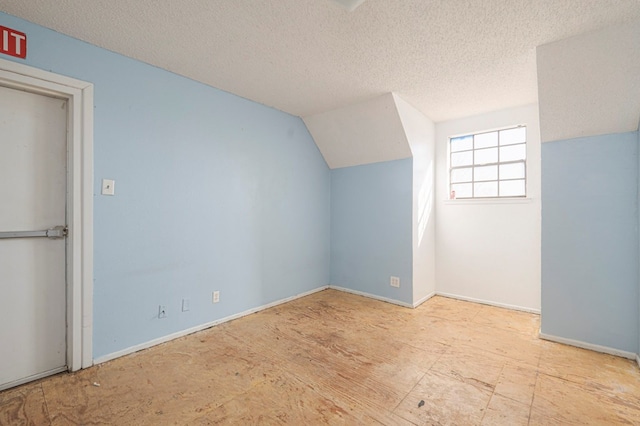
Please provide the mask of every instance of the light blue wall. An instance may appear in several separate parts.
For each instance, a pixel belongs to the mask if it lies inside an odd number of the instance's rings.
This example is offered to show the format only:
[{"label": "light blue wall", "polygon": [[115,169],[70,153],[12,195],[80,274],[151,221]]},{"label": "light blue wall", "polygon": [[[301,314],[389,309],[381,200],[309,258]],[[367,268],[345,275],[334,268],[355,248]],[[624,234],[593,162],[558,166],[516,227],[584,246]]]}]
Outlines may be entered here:
[{"label": "light blue wall", "polygon": [[[330,192],[330,172],[301,119],[79,41],[1,13],[0,24],[25,32],[28,38],[28,60],[19,62],[95,84],[95,183],[94,358],[106,355],[159,337],[329,284]],[[101,178],[116,179],[116,194],[113,198],[98,195]],[[160,303],[168,306],[168,319],[156,319]],[[180,309],[183,296],[191,299],[191,311],[183,313]],[[210,293],[219,289],[222,302],[213,306]]]},{"label": "light blue wall", "polygon": [[[331,170],[331,284],[350,289],[411,304],[412,302],[412,158]],[[390,276],[399,276],[401,283],[400,288],[390,287]]]},{"label": "light blue wall", "polygon": [[638,179],[638,135],[634,132],[544,143],[542,149],[542,333],[636,353],[638,346]]}]

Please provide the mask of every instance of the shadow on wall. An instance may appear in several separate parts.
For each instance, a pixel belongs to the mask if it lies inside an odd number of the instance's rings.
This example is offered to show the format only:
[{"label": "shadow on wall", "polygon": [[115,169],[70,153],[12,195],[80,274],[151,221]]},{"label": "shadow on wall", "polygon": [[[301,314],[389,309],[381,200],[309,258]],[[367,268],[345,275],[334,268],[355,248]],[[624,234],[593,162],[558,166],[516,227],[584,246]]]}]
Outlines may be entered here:
[{"label": "shadow on wall", "polygon": [[418,246],[420,246],[425,235],[426,230],[433,211],[433,198],[434,184],[432,176],[433,176],[433,160],[429,164],[425,178],[420,186],[420,189],[418,195]]}]

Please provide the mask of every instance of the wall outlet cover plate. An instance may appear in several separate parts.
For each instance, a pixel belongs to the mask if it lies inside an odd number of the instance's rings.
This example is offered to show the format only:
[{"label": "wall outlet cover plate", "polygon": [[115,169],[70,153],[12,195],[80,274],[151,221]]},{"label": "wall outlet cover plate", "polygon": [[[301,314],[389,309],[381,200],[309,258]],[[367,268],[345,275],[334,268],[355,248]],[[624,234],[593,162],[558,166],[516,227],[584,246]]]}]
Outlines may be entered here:
[{"label": "wall outlet cover plate", "polygon": [[101,190],[102,195],[115,195],[115,181],[110,179],[103,179],[102,182],[102,192]]}]

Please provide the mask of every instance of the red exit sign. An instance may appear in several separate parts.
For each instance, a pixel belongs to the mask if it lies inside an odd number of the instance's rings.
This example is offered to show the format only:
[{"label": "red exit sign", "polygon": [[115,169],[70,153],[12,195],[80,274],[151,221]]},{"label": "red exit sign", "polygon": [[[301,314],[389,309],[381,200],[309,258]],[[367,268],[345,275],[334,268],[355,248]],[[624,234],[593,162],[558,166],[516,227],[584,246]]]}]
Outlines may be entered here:
[{"label": "red exit sign", "polygon": [[26,34],[0,25],[0,53],[1,53],[20,58],[26,58],[27,48],[27,39]]}]

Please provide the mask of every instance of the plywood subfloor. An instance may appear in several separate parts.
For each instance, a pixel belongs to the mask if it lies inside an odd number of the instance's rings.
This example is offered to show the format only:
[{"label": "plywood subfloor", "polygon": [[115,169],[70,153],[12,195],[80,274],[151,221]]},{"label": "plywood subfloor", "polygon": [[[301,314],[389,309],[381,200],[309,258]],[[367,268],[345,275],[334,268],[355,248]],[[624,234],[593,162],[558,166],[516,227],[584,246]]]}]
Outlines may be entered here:
[{"label": "plywood subfloor", "polygon": [[100,424],[133,425],[287,424],[296,425],[333,424],[417,425],[446,424],[463,425],[640,424],[640,373],[635,362],[537,339],[539,316],[440,297],[436,297],[413,310],[337,291],[328,290],[73,374],[62,374],[0,393],[0,425],[87,425]]}]

